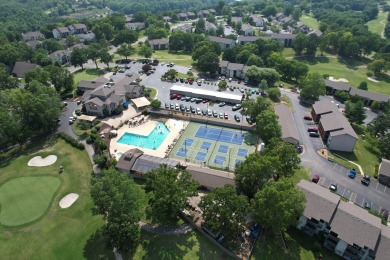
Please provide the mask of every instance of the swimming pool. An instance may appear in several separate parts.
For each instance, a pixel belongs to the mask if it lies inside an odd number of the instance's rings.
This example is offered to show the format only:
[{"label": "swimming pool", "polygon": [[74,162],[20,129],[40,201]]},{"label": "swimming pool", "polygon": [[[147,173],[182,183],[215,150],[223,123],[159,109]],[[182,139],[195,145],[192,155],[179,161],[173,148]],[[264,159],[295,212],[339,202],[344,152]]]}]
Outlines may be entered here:
[{"label": "swimming pool", "polygon": [[148,136],[143,136],[130,133],[127,133],[123,134],[117,142],[123,144],[135,146],[142,148],[146,148],[149,149],[154,150],[158,149],[161,144],[165,139],[166,137],[170,132],[167,128],[164,123],[160,122],[158,122],[156,126]]}]

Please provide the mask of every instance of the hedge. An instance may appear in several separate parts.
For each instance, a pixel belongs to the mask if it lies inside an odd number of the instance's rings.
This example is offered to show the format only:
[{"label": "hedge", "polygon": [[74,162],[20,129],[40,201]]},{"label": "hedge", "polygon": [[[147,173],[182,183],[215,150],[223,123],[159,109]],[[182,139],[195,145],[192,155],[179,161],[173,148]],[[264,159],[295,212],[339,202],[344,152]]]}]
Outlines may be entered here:
[{"label": "hedge", "polygon": [[82,150],[86,149],[85,148],[84,144],[83,144],[79,142],[73,138],[63,133],[60,133],[59,136],[61,138],[66,142],[76,148]]}]

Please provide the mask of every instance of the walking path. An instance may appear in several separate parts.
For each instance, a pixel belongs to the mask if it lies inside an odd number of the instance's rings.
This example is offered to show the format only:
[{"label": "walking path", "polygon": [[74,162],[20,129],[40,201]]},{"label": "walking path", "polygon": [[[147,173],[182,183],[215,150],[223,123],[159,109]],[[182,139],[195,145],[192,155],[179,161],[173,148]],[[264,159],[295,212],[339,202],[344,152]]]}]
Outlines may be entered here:
[{"label": "walking path", "polygon": [[185,224],[178,226],[161,226],[155,225],[141,221],[140,220],[139,224],[141,228],[151,233],[154,233],[164,235],[173,235],[184,234],[193,230],[193,229],[190,225],[186,224]]}]

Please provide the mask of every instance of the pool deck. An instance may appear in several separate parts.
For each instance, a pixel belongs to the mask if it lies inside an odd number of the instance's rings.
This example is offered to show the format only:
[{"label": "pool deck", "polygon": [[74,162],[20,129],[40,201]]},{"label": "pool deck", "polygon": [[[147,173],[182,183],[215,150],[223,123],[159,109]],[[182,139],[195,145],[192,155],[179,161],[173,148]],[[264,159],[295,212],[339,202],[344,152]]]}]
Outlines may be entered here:
[{"label": "pool deck", "polygon": [[117,130],[117,137],[111,139],[110,148],[110,154],[115,155],[119,152],[124,153],[130,149],[136,148],[142,150],[145,154],[159,157],[164,158],[168,149],[168,146],[174,144],[174,139],[179,139],[180,135],[180,131],[186,128],[189,123],[185,121],[172,119],[168,119],[165,123],[170,132],[165,139],[161,144],[159,148],[155,150],[148,149],[130,145],[122,144],[117,142],[125,133],[129,133],[146,136],[150,134],[157,125],[158,121],[152,120],[148,120],[144,123],[134,127],[130,127],[129,125],[125,125]]}]

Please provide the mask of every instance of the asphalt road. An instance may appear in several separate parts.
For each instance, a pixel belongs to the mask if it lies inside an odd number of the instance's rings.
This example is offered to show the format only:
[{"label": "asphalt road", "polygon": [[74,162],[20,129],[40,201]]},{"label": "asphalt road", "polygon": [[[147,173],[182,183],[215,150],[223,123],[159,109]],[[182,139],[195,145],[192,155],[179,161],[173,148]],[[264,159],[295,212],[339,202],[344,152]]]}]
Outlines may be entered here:
[{"label": "asphalt road", "polygon": [[311,175],[315,174],[319,174],[321,178],[320,179],[319,184],[327,188],[333,183],[338,185],[338,189],[337,193],[341,196],[360,206],[366,201],[373,203],[372,208],[376,210],[383,208],[390,209],[390,190],[372,178],[370,185],[368,187],[361,184],[361,176],[357,176],[354,180],[347,176],[349,169],[327,160],[317,154],[317,150],[324,146],[320,138],[310,138],[306,129],[311,126],[306,123],[309,123],[302,118],[309,113],[310,109],[301,105],[298,98],[298,94],[283,91],[283,94],[290,98],[293,108],[293,116],[300,136],[301,142],[305,147],[305,153],[301,155],[301,164],[311,170]]}]

